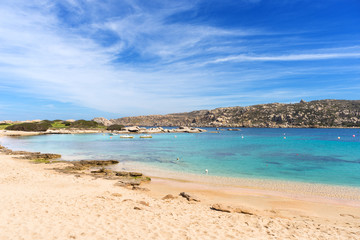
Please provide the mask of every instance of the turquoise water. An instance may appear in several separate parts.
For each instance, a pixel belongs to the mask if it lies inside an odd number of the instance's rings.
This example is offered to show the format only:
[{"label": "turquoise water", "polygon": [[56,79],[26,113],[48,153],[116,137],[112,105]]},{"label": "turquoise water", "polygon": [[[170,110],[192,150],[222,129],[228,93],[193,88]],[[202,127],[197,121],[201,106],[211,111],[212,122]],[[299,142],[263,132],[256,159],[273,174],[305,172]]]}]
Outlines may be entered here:
[{"label": "turquoise water", "polygon": [[[204,174],[204,170],[208,169],[209,175],[248,178],[261,178],[354,186],[360,187],[360,129],[251,129],[247,128],[237,132],[229,131],[221,131],[217,134],[213,133],[188,134],[184,133],[170,134],[154,134],[152,139],[140,139],[138,134],[132,139],[122,139],[118,136],[111,137],[107,134],[55,135],[50,135],[10,138],[0,138],[0,143],[12,149],[58,153],[62,154],[65,160],[94,159],[116,159],[122,161],[134,161],[169,170],[199,174]],[[215,129],[207,129],[211,132]]]}]

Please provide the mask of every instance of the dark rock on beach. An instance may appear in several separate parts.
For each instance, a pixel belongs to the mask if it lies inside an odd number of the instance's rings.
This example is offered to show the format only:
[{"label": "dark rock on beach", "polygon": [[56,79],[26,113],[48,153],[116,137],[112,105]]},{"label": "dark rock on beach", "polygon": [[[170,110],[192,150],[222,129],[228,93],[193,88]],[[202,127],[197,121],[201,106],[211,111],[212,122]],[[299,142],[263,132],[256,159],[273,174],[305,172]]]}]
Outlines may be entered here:
[{"label": "dark rock on beach", "polygon": [[185,198],[189,201],[193,201],[200,202],[200,201],[196,196],[183,192],[182,191],[179,195]]},{"label": "dark rock on beach", "polygon": [[209,208],[212,210],[224,212],[231,213],[239,213],[249,215],[254,215],[254,213],[253,211],[241,208],[235,208],[228,206],[226,206],[222,204],[214,204]]}]

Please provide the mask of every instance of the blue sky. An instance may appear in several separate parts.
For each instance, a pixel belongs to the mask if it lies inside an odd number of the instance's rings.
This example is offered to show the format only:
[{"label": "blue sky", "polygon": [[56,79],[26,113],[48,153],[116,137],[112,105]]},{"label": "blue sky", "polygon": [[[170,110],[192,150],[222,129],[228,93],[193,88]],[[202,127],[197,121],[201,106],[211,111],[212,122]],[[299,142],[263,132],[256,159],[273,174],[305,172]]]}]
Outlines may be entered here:
[{"label": "blue sky", "polygon": [[309,100],[324,99],[359,99],[360,83],[360,0],[247,0],[229,1],[206,0],[178,1],[157,0],[147,1],[127,0],[123,1],[107,0],[100,1],[90,0],[13,0],[0,2],[0,119],[20,120],[31,119],[89,119],[99,116],[110,118],[139,115],[171,113],[230,106],[245,106],[254,104],[274,102],[297,102],[301,99]]}]

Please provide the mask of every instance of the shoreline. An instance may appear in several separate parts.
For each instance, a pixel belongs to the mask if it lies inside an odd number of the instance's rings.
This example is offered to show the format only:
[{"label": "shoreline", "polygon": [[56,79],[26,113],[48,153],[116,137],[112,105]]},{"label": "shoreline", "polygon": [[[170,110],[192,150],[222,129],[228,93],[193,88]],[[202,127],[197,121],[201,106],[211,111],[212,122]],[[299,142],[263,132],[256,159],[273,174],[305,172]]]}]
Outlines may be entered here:
[{"label": "shoreline", "polygon": [[[231,188],[234,192],[240,189],[243,191],[250,191],[256,194],[264,194],[292,198],[300,200],[305,200],[320,201],[324,202],[328,201],[341,204],[356,206],[360,206],[360,186],[354,186],[330,184],[285,180],[261,178],[231,177],[206,175],[202,174],[188,173],[176,171],[138,162],[122,161],[113,166],[108,166],[111,170],[140,171],[150,177],[164,181],[183,183],[192,183],[209,189],[213,188],[215,189],[220,187],[225,188]],[[19,131],[19,135],[6,135],[0,129],[0,136],[10,137],[15,136],[28,136],[45,134],[40,132],[25,132]],[[88,159],[80,158],[75,161]],[[12,133],[18,131],[7,131]],[[79,134],[85,133],[83,132],[76,132]],[[92,131],[87,133],[96,133]],[[55,134],[53,133],[44,133],[47,134]],[[20,152],[22,149],[18,149]]]},{"label": "shoreline", "polygon": [[251,178],[240,178],[205,175],[172,171],[158,168],[144,164],[121,162],[116,165],[110,166],[110,169],[117,170],[140,171],[153,179],[157,179],[161,181],[176,182],[176,185],[186,185],[190,184],[197,185],[202,188],[214,191],[221,191],[222,188],[227,190],[224,192],[235,191],[233,192],[243,191],[255,194],[262,194],[271,196],[275,196],[291,198],[299,200],[325,202],[329,202],[346,205],[360,207],[360,187],[347,186],[316,183],[312,183],[271,179]]},{"label": "shoreline", "polygon": [[[17,159],[12,156],[0,153],[0,190],[2,197],[0,201],[4,209],[0,215],[0,228],[6,229],[0,233],[0,238],[15,239],[91,239],[108,238],[126,239],[148,235],[150,239],[194,239],[215,238],[232,239],[330,239],[336,236],[340,239],[356,239],[359,232],[360,207],[326,201],[320,202],[275,195],[249,188],[238,189],[218,187],[217,189],[210,189],[196,182],[188,182],[154,178],[152,182],[143,185],[151,191],[132,190],[114,185],[117,181],[91,177],[87,175],[66,174],[53,171],[54,167],[66,165],[66,163],[40,164],[32,164],[27,160]],[[215,211],[210,208],[215,204],[236,208],[242,209],[240,213]],[[190,202],[179,196],[179,192],[186,192],[197,197],[201,202]],[[162,200],[167,194],[172,194],[173,198]]]}]

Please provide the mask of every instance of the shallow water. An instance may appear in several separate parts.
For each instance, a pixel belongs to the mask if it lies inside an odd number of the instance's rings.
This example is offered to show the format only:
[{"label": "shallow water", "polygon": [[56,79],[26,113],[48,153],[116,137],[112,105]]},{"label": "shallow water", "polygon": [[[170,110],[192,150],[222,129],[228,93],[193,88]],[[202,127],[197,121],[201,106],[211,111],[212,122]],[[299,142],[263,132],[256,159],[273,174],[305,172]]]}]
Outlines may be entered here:
[{"label": "shallow water", "polygon": [[[0,144],[15,150],[22,150],[61,153],[64,160],[97,159],[116,159],[122,161],[131,161],[173,171],[200,174],[204,174],[205,169],[209,170],[209,175],[230,177],[249,178],[259,178],[354,186],[360,187],[360,129],[246,129],[240,131],[222,131],[215,133],[185,134],[187,133],[154,134],[152,139],[140,139],[138,134],[132,139],[123,139],[118,136],[111,137],[107,134],[50,135],[10,138],[0,138]],[[207,129],[211,132],[215,129]]]}]

